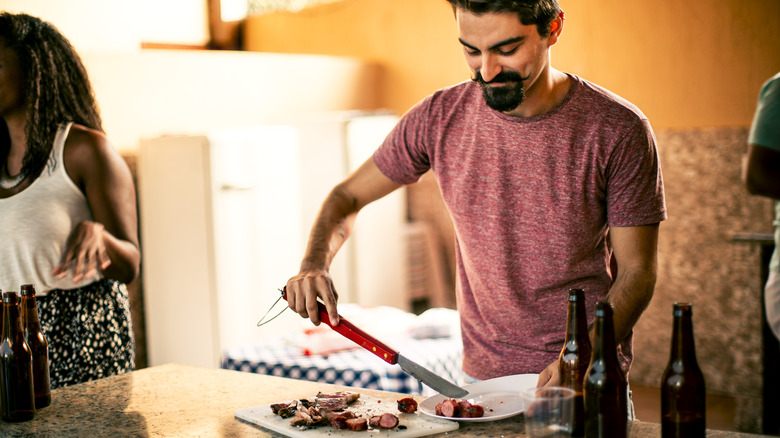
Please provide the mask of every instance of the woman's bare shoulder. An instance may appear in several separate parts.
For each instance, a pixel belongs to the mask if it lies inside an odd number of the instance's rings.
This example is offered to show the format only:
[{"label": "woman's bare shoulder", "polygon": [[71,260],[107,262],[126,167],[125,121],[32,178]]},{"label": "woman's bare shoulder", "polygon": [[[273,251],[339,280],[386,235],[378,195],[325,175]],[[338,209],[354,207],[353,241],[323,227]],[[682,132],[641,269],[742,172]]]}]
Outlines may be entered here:
[{"label": "woman's bare shoulder", "polygon": [[77,151],[79,155],[84,154],[105,153],[107,148],[110,149],[110,145],[106,136],[103,132],[74,123],[71,127],[66,140],[66,151],[69,149]]},{"label": "woman's bare shoulder", "polygon": [[65,167],[72,180],[78,185],[83,188],[84,179],[92,177],[105,178],[107,174],[117,170],[117,166],[126,166],[120,155],[112,146],[103,132],[77,124],[73,124],[66,140],[64,151],[64,159]]}]

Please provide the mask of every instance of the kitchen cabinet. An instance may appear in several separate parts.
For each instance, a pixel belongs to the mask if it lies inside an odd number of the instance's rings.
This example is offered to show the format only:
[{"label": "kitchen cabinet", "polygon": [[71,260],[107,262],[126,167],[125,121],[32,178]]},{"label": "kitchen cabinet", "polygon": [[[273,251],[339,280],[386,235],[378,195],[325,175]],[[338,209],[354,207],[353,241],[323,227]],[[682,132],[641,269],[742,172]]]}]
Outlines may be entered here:
[{"label": "kitchen cabinet", "polygon": [[[257,322],[280,295],[279,290],[298,270],[312,224],[322,202],[332,186],[367,159],[397,121],[395,115],[340,112],[307,117],[281,124],[214,130],[200,135],[172,135],[142,140],[139,151],[139,198],[149,366],[173,362],[197,366],[218,367],[224,348],[250,343],[299,328],[305,321],[289,310],[271,323],[258,328]],[[341,302],[408,308],[403,237],[406,218],[406,202],[402,189],[365,208],[358,216],[356,230],[334,260],[331,271]]]}]

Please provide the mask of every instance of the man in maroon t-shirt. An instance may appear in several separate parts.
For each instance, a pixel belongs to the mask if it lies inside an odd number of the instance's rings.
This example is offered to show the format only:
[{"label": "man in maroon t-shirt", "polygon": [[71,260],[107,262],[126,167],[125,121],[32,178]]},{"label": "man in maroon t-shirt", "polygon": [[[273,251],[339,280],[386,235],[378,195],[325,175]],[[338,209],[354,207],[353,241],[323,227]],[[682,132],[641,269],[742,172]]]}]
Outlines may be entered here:
[{"label": "man in maroon t-shirt", "polygon": [[[475,78],[438,91],[411,108],[372,157],[328,195],[315,224],[299,274],[287,281],[288,306],[318,325],[317,296],[325,302],[332,324],[338,323],[334,288],[327,268],[349,233],[358,211],[364,206],[433,170],[456,230],[457,296],[464,347],[463,372],[478,380],[512,374],[540,373],[539,384],[558,384],[557,360],[564,338],[568,289],[585,289],[591,322],[596,301],[606,299],[613,305],[620,360],[627,375],[632,357],[632,328],[651,299],[655,283],[658,224],[666,218],[663,186],[655,139],[647,119],[638,108],[618,96],[579,77],[552,69],[549,49],[559,40],[564,17],[555,0],[517,2],[448,0],[453,6],[465,57]],[[615,276],[609,266],[613,255],[619,268]]]}]

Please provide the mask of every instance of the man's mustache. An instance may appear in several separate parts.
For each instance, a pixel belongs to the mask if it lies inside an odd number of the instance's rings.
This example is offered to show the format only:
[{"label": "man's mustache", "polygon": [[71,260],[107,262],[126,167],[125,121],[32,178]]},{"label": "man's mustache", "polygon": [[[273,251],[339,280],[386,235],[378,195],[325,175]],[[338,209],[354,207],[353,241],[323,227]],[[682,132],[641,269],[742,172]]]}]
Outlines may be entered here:
[{"label": "man's mustache", "polygon": [[488,82],[484,80],[479,70],[477,70],[471,81],[477,82],[484,85],[494,83],[518,82],[522,82],[530,78],[530,75],[524,78],[518,72],[512,71],[503,71],[496,75],[492,80]]}]

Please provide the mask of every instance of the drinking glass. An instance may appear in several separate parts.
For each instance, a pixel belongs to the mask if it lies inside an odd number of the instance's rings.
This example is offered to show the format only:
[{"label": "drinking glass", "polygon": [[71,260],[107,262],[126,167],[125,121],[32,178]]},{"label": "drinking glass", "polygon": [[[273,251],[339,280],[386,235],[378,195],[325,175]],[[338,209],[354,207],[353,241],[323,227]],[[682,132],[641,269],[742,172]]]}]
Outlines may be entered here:
[{"label": "drinking glass", "polygon": [[569,388],[559,387],[541,387],[539,388],[530,388],[522,391],[521,396],[524,403],[525,433],[531,437],[570,437],[574,427],[574,401],[575,391]]}]

